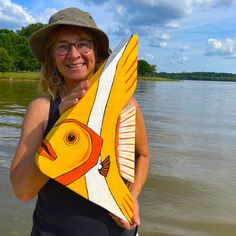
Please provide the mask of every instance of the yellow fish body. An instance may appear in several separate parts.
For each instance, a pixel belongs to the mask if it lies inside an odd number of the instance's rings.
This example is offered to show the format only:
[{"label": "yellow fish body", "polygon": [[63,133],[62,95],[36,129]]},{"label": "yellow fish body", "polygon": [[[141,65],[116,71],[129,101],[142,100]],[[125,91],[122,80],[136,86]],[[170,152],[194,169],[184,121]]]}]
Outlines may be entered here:
[{"label": "yellow fish body", "polygon": [[134,167],[135,113],[135,107],[130,106],[123,110],[135,90],[137,79],[137,35],[133,35],[129,40],[122,43],[111,55],[106,62],[102,65],[91,79],[91,85],[85,96],[81,99],[79,103],[62,114],[45,139],[35,156],[37,165],[42,172],[89,200],[101,206],[126,221],[131,222],[133,214],[133,198],[124,182],[122,178],[126,178],[130,181],[134,181]]}]

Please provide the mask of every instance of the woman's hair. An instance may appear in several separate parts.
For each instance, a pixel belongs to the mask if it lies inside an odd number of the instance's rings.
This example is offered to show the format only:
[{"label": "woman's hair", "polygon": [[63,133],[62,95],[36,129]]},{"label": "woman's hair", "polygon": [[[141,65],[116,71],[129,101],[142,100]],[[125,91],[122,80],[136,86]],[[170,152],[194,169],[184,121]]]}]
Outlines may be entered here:
[{"label": "woman's hair", "polygon": [[[52,46],[56,41],[59,35],[59,33],[60,29],[65,28],[72,27],[74,26],[58,26],[58,27],[54,29],[47,43],[45,50],[45,61],[41,66],[40,76],[39,91],[44,95],[49,96],[55,99],[57,95],[59,95],[60,92],[63,88],[64,82],[64,78],[61,74],[57,68]],[[92,37],[96,63],[95,68],[95,73],[103,61],[107,59],[107,55],[102,55],[98,53],[98,46],[99,48],[98,42],[95,36],[87,29],[82,28],[86,33],[87,34]],[[55,80],[57,80],[57,85],[55,81]]]}]

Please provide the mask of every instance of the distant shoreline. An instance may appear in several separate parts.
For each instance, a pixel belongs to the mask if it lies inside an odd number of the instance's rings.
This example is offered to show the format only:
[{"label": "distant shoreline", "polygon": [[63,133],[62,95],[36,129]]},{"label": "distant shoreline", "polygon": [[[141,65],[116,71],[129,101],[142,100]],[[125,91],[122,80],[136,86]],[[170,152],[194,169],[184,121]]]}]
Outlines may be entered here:
[{"label": "distant shoreline", "polygon": [[159,77],[150,77],[138,76],[138,80],[142,80],[157,81],[164,81],[162,82],[169,81],[179,81],[176,79],[165,78]]},{"label": "distant shoreline", "polygon": [[[39,72],[6,72],[4,73],[0,73],[0,81],[3,80],[7,80],[12,81],[10,80],[19,81],[35,81],[39,80]],[[148,77],[140,76],[139,75],[138,80],[144,80],[161,81],[176,81],[175,79],[171,79],[158,77]]]},{"label": "distant shoreline", "polygon": [[[181,73],[166,73],[160,72],[162,73],[156,73],[156,75],[154,76],[138,76],[138,80],[144,80],[164,82],[171,81],[196,80],[203,81],[223,81],[236,82],[236,76],[235,74],[225,73],[203,72]],[[12,81],[10,80],[19,81],[38,81],[40,72],[32,72],[24,71],[22,72],[6,72],[4,73],[0,72],[0,82],[1,80],[5,80]]]},{"label": "distant shoreline", "polygon": [[190,80],[209,81],[223,81],[236,82],[236,74],[230,73],[211,72],[190,72],[174,73],[158,72],[160,73],[155,73],[155,76],[158,77],[171,79],[182,80]]},{"label": "distant shoreline", "polygon": [[2,73],[1,71],[0,76],[0,80],[39,80],[39,72],[8,72]]}]

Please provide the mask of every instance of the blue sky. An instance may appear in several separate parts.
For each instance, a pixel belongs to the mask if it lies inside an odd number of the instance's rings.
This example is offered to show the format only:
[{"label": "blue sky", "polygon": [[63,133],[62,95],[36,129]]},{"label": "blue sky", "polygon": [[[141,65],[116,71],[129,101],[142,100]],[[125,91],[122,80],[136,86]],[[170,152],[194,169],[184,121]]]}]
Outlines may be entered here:
[{"label": "blue sky", "polygon": [[0,28],[6,28],[16,30],[35,22],[47,23],[50,15],[61,9],[68,7],[78,7],[91,13],[97,24],[101,28],[107,33],[110,39],[110,46],[113,50],[126,35],[139,34],[139,59],[143,59],[147,61],[151,64],[155,64],[158,72],[184,72],[204,71],[236,73],[236,0],[131,0],[39,0],[35,1],[21,0],[0,0]]}]

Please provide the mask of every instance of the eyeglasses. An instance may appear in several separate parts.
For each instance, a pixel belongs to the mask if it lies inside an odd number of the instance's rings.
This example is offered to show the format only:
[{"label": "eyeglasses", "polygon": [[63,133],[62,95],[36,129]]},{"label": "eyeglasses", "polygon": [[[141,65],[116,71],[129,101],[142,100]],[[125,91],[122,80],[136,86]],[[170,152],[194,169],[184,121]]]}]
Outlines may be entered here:
[{"label": "eyeglasses", "polygon": [[54,43],[53,45],[55,53],[62,56],[62,55],[66,55],[70,52],[72,44],[74,46],[79,53],[83,54],[87,53],[91,50],[92,46],[92,40],[80,40],[74,43],[60,42],[58,42]]}]

